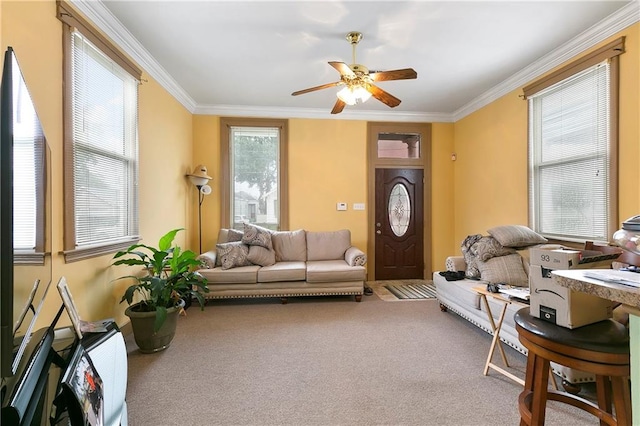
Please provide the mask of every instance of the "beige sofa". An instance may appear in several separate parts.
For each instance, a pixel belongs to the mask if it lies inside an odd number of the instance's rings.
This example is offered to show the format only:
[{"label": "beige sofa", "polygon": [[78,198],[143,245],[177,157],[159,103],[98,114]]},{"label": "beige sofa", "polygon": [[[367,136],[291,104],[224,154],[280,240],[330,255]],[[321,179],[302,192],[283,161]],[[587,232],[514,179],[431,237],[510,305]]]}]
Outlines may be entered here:
[{"label": "beige sofa", "polygon": [[[529,266],[529,248],[536,247],[557,248],[562,246],[547,243],[545,239],[523,225],[507,225],[488,229],[489,236],[470,235],[461,243],[462,255],[446,258],[445,272],[434,272],[433,277],[437,298],[443,311],[452,311],[488,333],[492,334],[492,330],[485,307],[480,296],[472,287],[485,286],[489,283],[503,283],[524,287],[528,286]],[[595,381],[595,375],[569,368],[551,362],[552,371],[561,378],[564,388],[574,392],[579,391],[581,383]],[[527,350],[520,342],[515,328],[514,313],[523,307],[519,304],[509,304],[500,333],[500,340],[522,353],[526,354]],[[502,308],[502,304],[489,296],[488,300],[495,322]],[[466,278],[454,280],[451,274],[457,272]],[[452,281],[447,280],[447,274]]]},{"label": "beige sofa", "polygon": [[284,303],[288,297],[300,296],[353,295],[356,301],[361,301],[366,277],[366,253],[351,245],[351,235],[349,229],[327,232],[315,232],[302,230],[290,231],[271,231],[245,223],[243,232],[230,229],[220,229],[216,249],[202,254],[198,257],[203,266],[198,272],[207,279],[209,292],[204,295],[209,299],[263,297],[280,297]]}]

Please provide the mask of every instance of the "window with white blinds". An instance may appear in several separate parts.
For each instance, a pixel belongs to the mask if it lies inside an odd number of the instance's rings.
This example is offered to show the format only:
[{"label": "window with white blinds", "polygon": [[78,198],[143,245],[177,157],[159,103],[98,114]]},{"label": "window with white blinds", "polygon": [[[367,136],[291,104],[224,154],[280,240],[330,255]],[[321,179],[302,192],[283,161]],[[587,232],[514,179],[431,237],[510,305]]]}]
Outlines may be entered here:
[{"label": "window with white blinds", "polygon": [[529,177],[530,213],[533,227],[537,232],[550,238],[573,241],[607,241],[611,235],[612,172],[611,165],[611,116],[610,83],[611,73],[609,61],[605,60],[544,89],[529,97],[529,154],[530,170]]},{"label": "window with white blinds", "polygon": [[[99,49],[78,31],[72,31],[70,38],[70,60],[67,71],[70,76],[70,89],[66,112],[69,116],[67,143],[65,150],[65,190],[73,204],[73,216],[67,216],[66,226],[73,229],[73,246],[65,242],[66,250],[77,250],[99,246],[112,246],[123,242],[127,244],[138,236],[138,164],[137,113],[138,81]],[[66,239],[71,235],[67,229]]]},{"label": "window with white blinds", "polygon": [[13,134],[13,161],[15,165],[13,169],[13,216],[14,220],[13,227],[14,249],[21,254],[40,253],[44,252],[44,207],[45,177],[45,139],[35,110],[15,56],[13,56]]}]

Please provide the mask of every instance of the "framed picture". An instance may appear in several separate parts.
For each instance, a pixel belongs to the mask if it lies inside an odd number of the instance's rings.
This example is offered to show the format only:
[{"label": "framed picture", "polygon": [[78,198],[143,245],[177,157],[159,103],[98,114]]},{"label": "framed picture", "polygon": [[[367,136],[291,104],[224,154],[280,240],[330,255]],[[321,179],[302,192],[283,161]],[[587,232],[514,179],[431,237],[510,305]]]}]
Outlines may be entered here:
[{"label": "framed picture", "polygon": [[71,320],[74,329],[79,339],[82,339],[83,335],[81,328],[81,321],[74,302],[70,291],[67,284],[65,277],[61,277],[57,285],[57,287],[63,302],[66,310]]},{"label": "framed picture", "polygon": [[77,345],[76,349],[65,372],[61,382],[63,391],[66,396],[67,408],[72,425],[81,425],[100,426],[104,424],[104,407],[103,382],[86,351],[81,345]]}]

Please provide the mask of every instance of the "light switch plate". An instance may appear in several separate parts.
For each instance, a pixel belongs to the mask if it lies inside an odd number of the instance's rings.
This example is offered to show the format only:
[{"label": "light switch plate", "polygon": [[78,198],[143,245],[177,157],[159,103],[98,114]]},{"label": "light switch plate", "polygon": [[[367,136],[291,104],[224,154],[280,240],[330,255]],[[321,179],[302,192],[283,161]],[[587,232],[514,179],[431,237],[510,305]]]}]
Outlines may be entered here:
[{"label": "light switch plate", "polygon": [[338,202],[340,203],[337,203],[337,210],[340,211],[346,211],[347,209],[347,203],[342,202]]},{"label": "light switch plate", "polygon": [[354,203],[353,206],[353,210],[365,210],[365,203]]}]

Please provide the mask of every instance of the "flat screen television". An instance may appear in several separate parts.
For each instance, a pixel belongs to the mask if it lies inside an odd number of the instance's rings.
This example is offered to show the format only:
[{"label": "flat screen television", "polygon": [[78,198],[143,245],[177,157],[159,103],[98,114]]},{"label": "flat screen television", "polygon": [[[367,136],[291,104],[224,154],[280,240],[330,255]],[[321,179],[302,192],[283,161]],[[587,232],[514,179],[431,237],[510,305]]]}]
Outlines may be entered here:
[{"label": "flat screen television", "polygon": [[5,378],[15,374],[32,334],[37,315],[35,305],[41,307],[47,288],[51,281],[51,259],[46,253],[45,231],[48,219],[45,206],[49,205],[48,201],[47,176],[49,169],[46,163],[49,159],[48,150],[40,122],[13,49],[9,46],[4,55],[0,93],[0,333],[0,377]]}]

